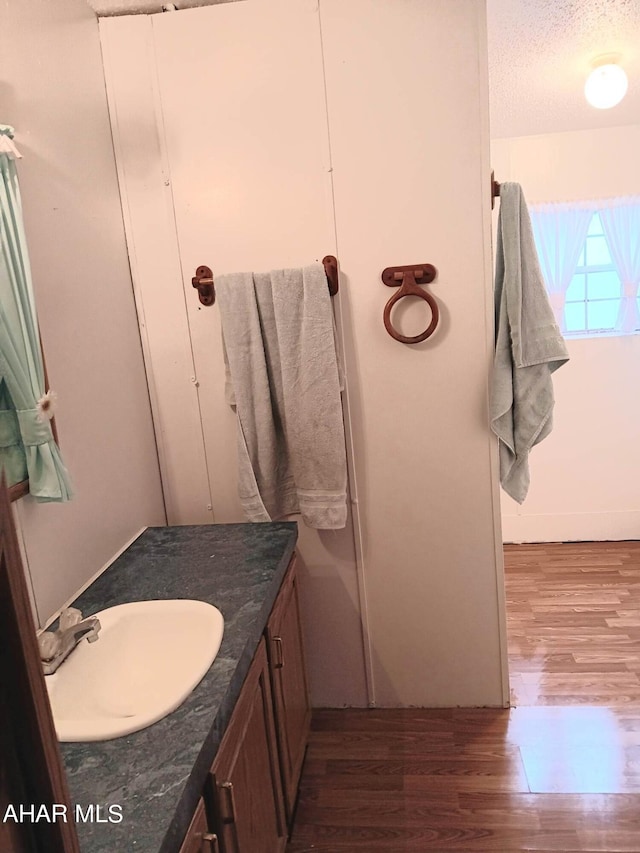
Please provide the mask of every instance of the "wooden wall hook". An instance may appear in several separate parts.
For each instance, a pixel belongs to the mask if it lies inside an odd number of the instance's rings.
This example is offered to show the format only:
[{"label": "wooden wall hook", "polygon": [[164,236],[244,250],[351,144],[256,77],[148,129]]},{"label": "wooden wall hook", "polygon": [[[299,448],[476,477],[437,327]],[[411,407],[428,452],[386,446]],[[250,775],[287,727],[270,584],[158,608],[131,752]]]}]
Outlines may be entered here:
[{"label": "wooden wall hook", "polygon": [[337,257],[329,255],[324,257],[322,261],[327,279],[330,296],[333,296],[337,294],[339,289],[339,278]]},{"label": "wooden wall hook", "polygon": [[197,289],[200,302],[206,306],[210,306],[214,304],[215,300],[215,294],[213,274],[212,269],[205,265],[197,266],[195,275],[192,279],[192,286]]},{"label": "wooden wall hook", "polygon": [[494,209],[495,199],[500,196],[500,183],[495,180],[494,171],[493,169],[491,172],[491,206],[492,210]]}]

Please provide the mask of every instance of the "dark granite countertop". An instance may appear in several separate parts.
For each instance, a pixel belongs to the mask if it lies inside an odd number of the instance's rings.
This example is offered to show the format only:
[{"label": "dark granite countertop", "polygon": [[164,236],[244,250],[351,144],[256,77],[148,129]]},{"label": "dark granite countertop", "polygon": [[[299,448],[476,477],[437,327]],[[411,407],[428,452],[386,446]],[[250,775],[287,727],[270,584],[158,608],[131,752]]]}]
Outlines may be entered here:
[{"label": "dark granite countertop", "polygon": [[[72,800],[85,811],[90,804],[100,805],[101,820],[77,824],[82,853],[177,853],[188,826],[209,770],[276,597],[296,543],[298,526],[290,522],[214,525],[149,528],[74,602],[86,616],[108,607],[132,600],[183,598],[201,599],[220,608],[225,620],[223,641],[218,656],[202,681],[176,711],[146,729],[124,737],[100,742],[61,744]],[[122,806],[122,822],[109,822],[109,806]]]}]

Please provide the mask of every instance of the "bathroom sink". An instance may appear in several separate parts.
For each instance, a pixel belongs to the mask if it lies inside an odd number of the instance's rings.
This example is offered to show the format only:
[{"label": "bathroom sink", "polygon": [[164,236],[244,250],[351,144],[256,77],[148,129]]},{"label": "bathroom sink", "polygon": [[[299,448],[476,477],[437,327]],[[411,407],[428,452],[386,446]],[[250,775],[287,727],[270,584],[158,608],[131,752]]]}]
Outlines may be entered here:
[{"label": "bathroom sink", "polygon": [[140,730],[156,722],[177,708],[199,683],[216,657],[223,635],[223,617],[218,609],[203,601],[175,599],[132,602],[112,607],[97,613],[101,628],[97,641],[90,643],[83,638],[55,673],[45,678],[59,741],[91,741],[111,739]]}]

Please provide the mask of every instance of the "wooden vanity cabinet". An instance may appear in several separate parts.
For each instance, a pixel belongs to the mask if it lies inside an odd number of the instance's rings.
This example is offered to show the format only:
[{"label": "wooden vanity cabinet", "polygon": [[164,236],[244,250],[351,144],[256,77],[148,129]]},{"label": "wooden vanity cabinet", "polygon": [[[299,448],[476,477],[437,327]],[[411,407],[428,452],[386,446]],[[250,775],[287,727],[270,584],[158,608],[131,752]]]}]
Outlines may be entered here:
[{"label": "wooden vanity cabinet", "polygon": [[302,641],[295,557],[290,564],[232,714],[210,772],[204,795],[206,808],[199,806],[180,853],[282,853],[286,847],[309,730],[311,713]]},{"label": "wooden vanity cabinet", "polygon": [[209,831],[205,810],[204,802],[201,797],[183,843],[180,849],[180,853],[221,853],[218,841],[217,835]]},{"label": "wooden vanity cabinet", "polygon": [[286,813],[289,826],[292,820],[303,762],[310,728],[311,710],[304,654],[298,591],[296,560],[294,556],[289,567],[266,628],[266,636],[275,714],[276,731]]},{"label": "wooden vanity cabinet", "polygon": [[265,643],[262,639],[250,668],[210,773],[210,797],[213,815],[212,819],[217,829],[222,853],[280,853],[286,846],[287,836],[273,715],[273,704]]}]

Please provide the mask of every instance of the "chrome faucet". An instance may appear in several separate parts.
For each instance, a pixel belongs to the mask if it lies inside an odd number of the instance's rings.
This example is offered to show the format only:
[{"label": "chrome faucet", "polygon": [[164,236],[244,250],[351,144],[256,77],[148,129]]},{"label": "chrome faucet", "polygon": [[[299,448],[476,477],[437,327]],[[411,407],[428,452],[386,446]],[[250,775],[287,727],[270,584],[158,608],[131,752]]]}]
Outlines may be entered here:
[{"label": "chrome faucet", "polygon": [[60,665],[75,648],[82,638],[86,637],[89,642],[94,642],[99,638],[98,636],[101,626],[97,617],[89,617],[83,620],[81,611],[75,608],[67,608],[60,613],[58,630],[43,632],[38,639],[40,654],[45,676],[54,673]]}]

